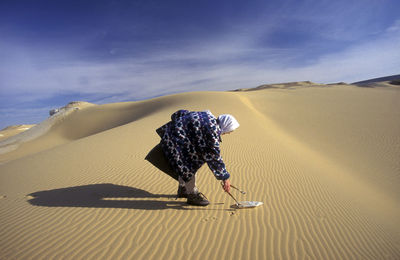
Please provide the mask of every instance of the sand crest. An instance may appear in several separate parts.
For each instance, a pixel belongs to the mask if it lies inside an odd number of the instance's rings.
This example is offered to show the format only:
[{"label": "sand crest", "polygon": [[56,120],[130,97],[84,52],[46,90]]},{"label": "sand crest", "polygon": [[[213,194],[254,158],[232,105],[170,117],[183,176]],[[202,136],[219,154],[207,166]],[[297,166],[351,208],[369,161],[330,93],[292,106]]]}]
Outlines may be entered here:
[{"label": "sand crest", "polygon": [[[68,114],[34,138],[19,143],[15,150],[0,154],[0,216],[2,223],[0,234],[0,259],[234,259],[400,259],[400,193],[398,189],[400,182],[400,88],[390,84],[384,87],[360,87],[345,84],[323,85],[305,82],[260,87],[256,90],[184,93],[137,102],[129,102],[86,107]],[[237,210],[232,207],[234,201],[222,191],[219,183],[205,165],[198,173],[198,187],[212,203],[203,209],[187,205],[184,199],[175,199],[177,182],[144,159],[159,140],[155,129],[169,120],[170,114],[181,108],[192,110],[211,110],[214,115],[229,113],[234,114],[242,126],[231,135],[223,136],[222,155],[232,176],[231,182],[248,193],[244,195],[231,191],[239,200],[260,200],[265,204],[255,209]]]},{"label": "sand crest", "polygon": [[36,125],[12,125],[14,126],[9,126],[1,130],[0,131],[0,141],[4,140],[18,134],[31,128]]}]

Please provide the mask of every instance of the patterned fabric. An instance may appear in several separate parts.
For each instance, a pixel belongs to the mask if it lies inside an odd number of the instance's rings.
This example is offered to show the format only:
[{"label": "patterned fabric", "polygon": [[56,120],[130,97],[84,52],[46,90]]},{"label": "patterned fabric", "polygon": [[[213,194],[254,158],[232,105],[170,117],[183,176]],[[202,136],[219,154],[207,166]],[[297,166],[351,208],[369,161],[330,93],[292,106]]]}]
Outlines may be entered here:
[{"label": "patterned fabric", "polygon": [[215,117],[208,111],[199,112],[184,110],[180,110],[171,115],[171,121],[156,130],[161,138],[161,146],[166,157],[172,167],[185,182],[188,182],[196,173],[201,166],[206,162],[218,180],[223,180],[227,179],[231,176],[227,171],[224,163],[220,154],[220,137],[221,131]]}]

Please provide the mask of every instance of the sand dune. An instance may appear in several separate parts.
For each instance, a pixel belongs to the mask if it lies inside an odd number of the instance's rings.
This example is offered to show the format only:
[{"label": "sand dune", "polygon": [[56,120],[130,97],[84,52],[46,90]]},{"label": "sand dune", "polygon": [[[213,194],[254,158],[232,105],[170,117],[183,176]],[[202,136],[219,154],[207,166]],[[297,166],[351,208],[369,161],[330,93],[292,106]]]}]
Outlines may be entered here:
[{"label": "sand dune", "polygon": [[[0,162],[18,158],[25,155],[47,149],[61,142],[61,138],[53,139],[47,135],[45,138],[40,138],[51,130],[53,131],[61,124],[63,129],[66,127],[65,120],[73,113],[84,108],[90,107],[95,105],[90,103],[77,101],[78,102],[72,102],[56,110],[53,115],[39,124],[35,125],[25,125],[8,127],[2,130],[0,134],[7,138],[0,139],[0,154],[6,154]],[[28,149],[19,149],[18,152],[11,152],[18,149],[20,145],[29,142]]]},{"label": "sand dune", "polygon": [[35,125],[12,125],[14,126],[9,126],[1,130],[0,131],[0,141],[4,140],[11,137],[21,133],[33,127]]},{"label": "sand dune", "polygon": [[[342,84],[328,86],[307,82],[268,85],[251,91],[182,93],[138,102],[129,102],[86,107],[64,116],[36,137],[18,144],[15,150],[0,154],[0,218],[2,222],[0,233],[0,259],[183,259],[400,259],[400,193],[398,188],[400,183],[400,88],[390,84],[385,87],[365,88]],[[198,187],[213,202],[206,208],[189,207],[183,199],[174,200],[177,182],[143,159],[160,140],[154,130],[167,121],[172,113],[181,108],[192,110],[211,110],[213,114],[232,113],[242,126],[231,135],[223,136],[222,154],[232,176],[231,182],[246,191],[246,195],[233,191],[238,199],[263,201],[264,205],[256,209],[238,210],[232,209],[233,200],[223,192],[206,165],[198,173]]]}]

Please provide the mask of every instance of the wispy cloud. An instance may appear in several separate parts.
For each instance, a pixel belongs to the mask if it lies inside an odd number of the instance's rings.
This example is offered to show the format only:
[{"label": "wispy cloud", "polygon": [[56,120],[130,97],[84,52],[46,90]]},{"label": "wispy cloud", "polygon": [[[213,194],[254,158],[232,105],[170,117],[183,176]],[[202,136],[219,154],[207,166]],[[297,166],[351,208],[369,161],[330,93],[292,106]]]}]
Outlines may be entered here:
[{"label": "wispy cloud", "polygon": [[[323,13],[320,7],[309,4],[292,9],[285,5],[279,6],[277,13],[269,12],[267,18],[261,9],[257,14],[257,19],[241,19],[246,23],[234,24],[219,35],[199,35],[194,38],[180,38],[175,45],[170,42],[166,48],[153,47],[136,49],[140,45],[130,40],[110,45],[99,57],[86,48],[77,48],[78,45],[89,46],[100,37],[95,34],[81,38],[81,43],[69,46],[68,42],[62,49],[53,48],[45,42],[34,45],[24,44],[16,37],[0,42],[2,53],[0,71],[0,104],[1,121],[7,121],[15,115],[21,119],[34,117],[31,111],[36,112],[48,110],[50,104],[62,106],[72,98],[101,103],[136,100],[185,91],[220,90],[255,87],[262,84],[269,83],[308,80],[324,83],[344,81],[351,82],[381,76],[399,73],[400,63],[400,29],[398,20],[384,26],[366,26],[371,18],[371,14],[361,12],[356,22],[349,24],[349,20],[355,20],[351,15],[364,6],[356,5],[337,15],[333,12]],[[344,6],[332,2],[323,8],[339,10]],[[304,37],[293,37],[298,33]],[[29,107],[36,110],[25,110]],[[374,5],[378,2],[370,0]],[[289,40],[291,44],[283,44]],[[369,32],[366,28],[373,28]]]}]

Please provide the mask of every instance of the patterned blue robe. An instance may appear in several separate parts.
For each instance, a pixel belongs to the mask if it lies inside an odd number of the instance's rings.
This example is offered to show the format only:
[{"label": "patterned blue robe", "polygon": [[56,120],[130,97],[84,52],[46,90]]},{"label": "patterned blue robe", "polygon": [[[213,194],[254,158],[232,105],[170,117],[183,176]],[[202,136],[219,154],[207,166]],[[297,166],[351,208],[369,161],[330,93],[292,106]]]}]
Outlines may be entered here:
[{"label": "patterned blue robe", "polygon": [[221,131],[216,118],[212,115],[210,111],[205,111],[199,112],[184,110],[180,110],[171,115],[171,121],[156,130],[161,138],[161,147],[166,157],[174,171],[187,183],[204,163],[207,163],[212,172],[218,180],[223,180],[228,179],[230,175],[227,170],[220,154],[220,137]]}]

